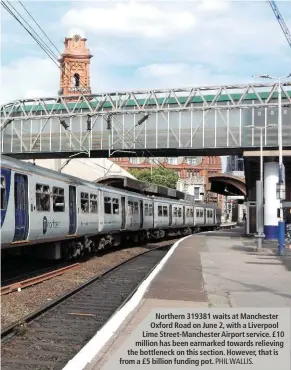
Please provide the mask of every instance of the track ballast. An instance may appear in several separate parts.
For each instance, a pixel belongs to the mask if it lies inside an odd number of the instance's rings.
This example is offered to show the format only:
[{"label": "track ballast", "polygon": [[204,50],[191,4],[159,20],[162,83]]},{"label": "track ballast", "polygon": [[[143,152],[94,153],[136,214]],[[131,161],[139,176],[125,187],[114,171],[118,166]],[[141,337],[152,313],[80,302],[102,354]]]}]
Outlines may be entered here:
[{"label": "track ballast", "polygon": [[46,308],[26,319],[16,327],[11,328],[2,334],[1,365],[2,370],[55,370],[62,369],[95,334],[124,303],[134,292],[138,286],[165,255],[170,247],[164,246],[146,252],[134,257],[101,275],[101,278],[95,278],[63,297],[55,301]]}]

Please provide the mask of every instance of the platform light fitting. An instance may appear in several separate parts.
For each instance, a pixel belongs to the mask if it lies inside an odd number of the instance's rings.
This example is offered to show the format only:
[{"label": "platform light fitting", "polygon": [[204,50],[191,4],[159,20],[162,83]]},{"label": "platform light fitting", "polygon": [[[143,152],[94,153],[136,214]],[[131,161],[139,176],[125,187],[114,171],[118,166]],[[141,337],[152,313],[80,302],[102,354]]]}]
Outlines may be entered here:
[{"label": "platform light fitting", "polygon": [[86,123],[87,121],[87,131],[92,131],[92,123],[91,116],[88,115],[87,118],[88,116]]},{"label": "platform light fitting", "polygon": [[60,123],[64,128],[66,131],[69,127],[69,126],[66,122],[65,120],[60,120]]},{"label": "platform light fitting", "polygon": [[145,116],[140,119],[137,123],[137,125],[140,125],[148,119],[150,115],[148,114],[145,115]]},{"label": "platform light fitting", "polygon": [[110,114],[106,120],[107,124],[107,130],[111,130],[112,126],[112,117]]}]

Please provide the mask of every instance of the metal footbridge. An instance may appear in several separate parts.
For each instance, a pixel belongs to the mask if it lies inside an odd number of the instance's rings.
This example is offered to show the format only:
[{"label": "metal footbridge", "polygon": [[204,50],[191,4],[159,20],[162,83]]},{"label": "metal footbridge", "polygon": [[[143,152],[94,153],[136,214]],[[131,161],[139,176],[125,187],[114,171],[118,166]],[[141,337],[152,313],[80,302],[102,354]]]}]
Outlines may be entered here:
[{"label": "metal footbridge", "polygon": [[[156,156],[197,155],[223,155],[240,153],[244,151],[259,148],[260,133],[248,125],[264,126],[264,146],[270,148],[278,148],[278,127],[267,127],[271,124],[276,125],[278,121],[278,84],[247,84],[243,85],[215,86],[125,92],[102,93],[91,95],[63,96],[16,100],[1,106],[1,154],[12,155],[18,158],[45,158],[68,157],[73,155],[97,157],[119,156],[150,156],[148,152]],[[286,149],[291,147],[291,82],[282,83],[282,113],[283,145]]]}]

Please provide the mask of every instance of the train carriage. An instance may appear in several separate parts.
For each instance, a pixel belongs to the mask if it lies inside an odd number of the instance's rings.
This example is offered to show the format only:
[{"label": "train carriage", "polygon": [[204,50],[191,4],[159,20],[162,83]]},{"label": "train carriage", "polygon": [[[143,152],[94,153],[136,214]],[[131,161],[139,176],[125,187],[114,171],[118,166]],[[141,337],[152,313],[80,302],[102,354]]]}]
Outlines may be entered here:
[{"label": "train carriage", "polygon": [[35,244],[40,244],[43,251],[51,248],[56,251],[55,256],[60,256],[63,249],[65,256],[75,256],[85,250],[94,250],[113,245],[120,245],[122,237],[131,238],[135,241],[141,241],[152,238],[160,239],[167,235],[182,235],[205,228],[210,229],[219,227],[221,220],[221,212],[217,207],[203,204],[193,204],[188,201],[157,197],[152,197],[126,190],[119,189],[94,183],[14,159],[2,155],[1,162],[1,227],[2,249]]}]

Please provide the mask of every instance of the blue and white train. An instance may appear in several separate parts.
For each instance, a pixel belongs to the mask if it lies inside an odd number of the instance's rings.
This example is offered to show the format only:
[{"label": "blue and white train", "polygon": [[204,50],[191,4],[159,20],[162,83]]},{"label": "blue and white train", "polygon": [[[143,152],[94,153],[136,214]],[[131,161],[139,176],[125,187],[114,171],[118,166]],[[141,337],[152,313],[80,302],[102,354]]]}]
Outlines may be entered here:
[{"label": "blue and white train", "polygon": [[75,257],[79,255],[112,246],[118,246],[124,238],[129,238],[138,243],[148,240],[158,240],[168,236],[186,235],[204,229],[210,230],[219,228],[221,221],[221,213],[218,207],[206,204],[193,204],[188,201],[148,196],[90,182],[8,157],[2,155],[1,162],[1,249],[36,245],[49,256],[54,259]]}]

